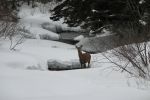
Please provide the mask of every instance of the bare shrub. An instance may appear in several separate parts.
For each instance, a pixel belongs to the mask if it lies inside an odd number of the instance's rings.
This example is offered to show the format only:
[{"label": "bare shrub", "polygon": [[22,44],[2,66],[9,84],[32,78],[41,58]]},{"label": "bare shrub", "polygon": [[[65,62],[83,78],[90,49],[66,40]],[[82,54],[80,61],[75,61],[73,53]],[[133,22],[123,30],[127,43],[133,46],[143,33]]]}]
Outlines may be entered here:
[{"label": "bare shrub", "polygon": [[25,39],[25,37],[22,31],[18,30],[21,28],[21,25],[16,23],[15,23],[11,25],[10,23],[9,30],[7,28],[8,32],[7,30],[8,37],[10,41],[10,45],[9,49],[12,50],[17,50],[15,48],[19,45],[23,43]]},{"label": "bare shrub", "polygon": [[18,33],[16,32],[18,27],[17,23],[13,22],[11,22],[1,21],[0,24],[0,37],[4,37],[7,38],[5,37],[11,38]]},{"label": "bare shrub", "polygon": [[142,42],[144,43],[138,43],[122,46],[114,49],[109,52],[105,53],[103,53],[104,57],[108,59],[108,61],[110,61],[112,63],[123,72],[124,71],[128,72],[130,75],[138,78],[142,78],[148,80],[150,80],[150,47],[148,43],[146,42]]},{"label": "bare shrub", "polygon": [[120,40],[114,41],[119,47],[112,50],[107,54],[103,54],[107,59],[123,72],[124,71],[128,72],[130,75],[135,77],[140,78],[147,80],[150,80],[150,47],[148,42],[146,41],[149,41],[150,30],[149,26],[150,27],[149,19],[150,17],[147,11],[145,10],[139,11],[139,6],[135,4],[134,0],[128,0],[131,2],[128,2],[127,8],[132,11],[138,12],[137,15],[132,15],[131,18],[133,20],[128,21],[124,21],[124,23],[114,24],[114,31],[118,34],[120,35]]},{"label": "bare shrub", "polygon": [[1,21],[0,24],[0,37],[3,37],[4,39],[8,38],[10,41],[10,45],[9,49],[11,50],[15,50],[15,49],[18,45],[23,43],[24,39],[25,39],[24,34],[21,33],[24,33],[19,30],[20,29],[20,25],[18,23],[14,22]]},{"label": "bare shrub", "polygon": [[10,41],[11,41],[10,48],[8,49],[13,50],[15,51],[17,46],[23,43],[25,39],[23,35],[19,36],[17,39],[16,37],[14,42],[12,38]]}]

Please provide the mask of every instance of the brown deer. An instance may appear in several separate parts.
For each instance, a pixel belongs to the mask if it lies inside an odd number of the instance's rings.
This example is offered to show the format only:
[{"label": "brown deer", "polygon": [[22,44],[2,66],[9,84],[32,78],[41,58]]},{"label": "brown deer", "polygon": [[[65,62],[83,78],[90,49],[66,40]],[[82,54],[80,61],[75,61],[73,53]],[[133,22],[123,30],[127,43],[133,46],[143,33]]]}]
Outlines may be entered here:
[{"label": "brown deer", "polygon": [[76,47],[78,51],[79,60],[81,65],[81,68],[86,68],[86,63],[88,63],[88,67],[90,67],[91,54],[90,56],[90,54],[86,52],[87,53],[82,53],[82,49],[81,51],[82,45],[79,47],[76,46]]}]

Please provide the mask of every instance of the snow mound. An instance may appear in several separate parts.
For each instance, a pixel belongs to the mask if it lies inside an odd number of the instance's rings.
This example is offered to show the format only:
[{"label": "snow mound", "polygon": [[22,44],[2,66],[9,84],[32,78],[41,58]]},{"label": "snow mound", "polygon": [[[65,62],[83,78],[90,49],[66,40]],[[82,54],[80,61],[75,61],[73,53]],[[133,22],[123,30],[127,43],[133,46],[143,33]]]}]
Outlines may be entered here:
[{"label": "snow mound", "polygon": [[80,69],[81,68],[80,64],[78,60],[73,60],[67,61],[55,60],[51,59],[47,61],[49,71],[50,70],[67,70],[76,69]]},{"label": "snow mound", "polygon": [[46,22],[46,23],[41,24],[41,27],[44,29],[51,31],[55,33],[59,33],[63,31],[61,26],[59,25],[55,25],[54,23],[50,23]]},{"label": "snow mound", "polygon": [[[31,8],[27,6],[23,6],[19,12],[18,16],[20,17],[20,21],[19,22],[21,26],[22,27],[24,28],[20,30],[24,32],[25,32],[26,37],[31,37],[37,39],[45,39],[46,35],[47,36],[49,37],[47,38],[46,39],[52,40],[57,40],[59,39],[59,35],[54,32],[55,31],[48,30],[43,28],[42,26],[44,23],[48,23],[50,22],[49,15],[48,13],[41,13],[39,10],[39,13],[37,8],[36,10],[38,11],[32,10],[35,11],[34,14],[31,14],[32,9]],[[55,26],[56,25],[51,24],[51,29],[56,29]]]},{"label": "snow mound", "polygon": [[79,41],[83,39],[85,37],[82,35],[80,35],[76,37],[75,36],[74,40]]},{"label": "snow mound", "polygon": [[56,33],[59,33],[63,31],[83,31],[79,28],[81,27],[68,27],[67,24],[65,24],[63,23],[64,19],[59,20],[61,21],[56,21],[56,22],[52,20],[50,20],[50,14],[45,8],[46,12],[44,13],[42,13],[39,6],[38,6],[35,8],[29,7],[31,6],[23,5],[20,9],[20,10],[18,14],[19,19],[20,18],[19,22],[21,26],[22,27],[24,28],[20,30],[24,32],[25,32],[25,36],[28,38],[37,39],[56,40],[60,39],[59,38],[59,35]]},{"label": "snow mound", "polygon": [[30,31],[31,33],[36,35],[38,37],[36,38],[45,39],[43,37],[47,36],[47,38],[48,36],[50,40],[58,40],[59,39],[59,35],[56,34],[56,33],[49,31],[46,30],[41,28],[31,28]]}]

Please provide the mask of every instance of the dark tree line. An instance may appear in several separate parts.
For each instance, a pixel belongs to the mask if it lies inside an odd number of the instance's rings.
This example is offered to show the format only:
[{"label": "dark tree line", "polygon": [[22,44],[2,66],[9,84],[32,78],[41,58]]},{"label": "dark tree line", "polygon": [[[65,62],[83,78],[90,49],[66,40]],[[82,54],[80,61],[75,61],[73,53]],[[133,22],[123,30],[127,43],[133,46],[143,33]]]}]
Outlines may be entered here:
[{"label": "dark tree line", "polygon": [[65,19],[64,23],[66,23],[70,26],[82,26],[82,28],[89,29],[95,31],[99,30],[101,27],[108,26],[112,26],[113,31],[117,32],[119,34],[125,34],[121,32],[123,31],[127,31],[123,29],[127,29],[129,28],[134,30],[134,32],[133,33],[137,35],[145,34],[149,34],[149,32],[145,32],[144,30],[149,29],[150,19],[150,0],[66,0],[54,8],[52,12],[53,12],[53,16],[50,18],[55,21],[56,21],[60,19],[60,18],[64,18]]},{"label": "dark tree line", "polygon": [[18,8],[16,7],[20,7],[22,4],[27,3],[29,5],[35,5],[33,4],[37,2],[45,4],[49,2],[56,1],[56,2],[60,0],[1,0],[0,3],[0,10],[5,9],[13,9],[13,10]]}]

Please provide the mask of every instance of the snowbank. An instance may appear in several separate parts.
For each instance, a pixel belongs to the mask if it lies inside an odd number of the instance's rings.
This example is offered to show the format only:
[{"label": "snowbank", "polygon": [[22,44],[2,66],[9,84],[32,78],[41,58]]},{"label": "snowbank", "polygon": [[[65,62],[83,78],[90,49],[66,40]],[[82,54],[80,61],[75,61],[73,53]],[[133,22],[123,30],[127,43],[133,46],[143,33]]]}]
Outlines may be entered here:
[{"label": "snowbank", "polygon": [[[26,39],[23,43],[19,45],[15,48],[17,50],[15,51],[11,51],[9,50],[10,42],[9,40],[0,40],[1,41],[0,50],[0,54],[2,58],[0,58],[0,64],[1,66],[14,67],[22,69],[37,69],[41,70],[42,69],[47,70],[48,67],[47,64],[48,59],[55,59],[65,61],[70,61],[70,59],[78,59],[78,55],[76,50],[74,46],[68,44],[56,42],[56,41],[45,40],[33,39]],[[4,58],[6,59],[3,59]]]},{"label": "snowbank", "polygon": [[[23,5],[20,9],[19,14],[18,12],[18,17],[20,17],[20,21],[19,21],[22,28],[21,30],[26,33],[26,37],[28,37],[40,39],[57,40],[59,39],[59,35],[57,33],[64,31],[83,31],[79,28],[81,27],[69,27],[65,24],[62,22],[65,20],[61,19],[60,21],[54,21],[50,20],[50,12],[47,10],[50,8],[44,9],[46,10],[43,14],[43,11],[42,13],[39,5],[37,7],[33,8],[29,6],[25,5]],[[47,36],[49,38],[44,38]]]},{"label": "snowbank", "polygon": [[51,70],[58,70],[56,71],[61,70],[67,70],[76,69],[80,69],[81,68],[80,65],[79,60],[63,61],[59,60],[50,59],[50,61],[49,59],[47,63],[48,65],[48,69]]},{"label": "snowbank", "polygon": [[119,40],[119,37],[118,37],[114,35],[107,35],[109,36],[98,37],[94,37],[84,38],[78,43],[77,44],[78,46],[83,45],[83,46],[82,50],[93,53],[97,53],[104,52],[108,50],[110,50],[118,46],[115,41],[122,41],[119,43],[124,43],[122,42],[126,40]]},{"label": "snowbank", "polygon": [[[31,34],[32,34],[36,37],[34,38],[39,38],[44,39],[40,37],[46,35],[48,36],[50,40],[58,40],[59,39],[59,35],[51,31],[49,31],[45,29],[42,28],[41,25],[42,24],[48,21],[50,19],[46,18],[49,16],[45,17],[44,15],[39,15],[35,16],[28,16],[20,20],[20,24],[22,24],[22,26],[25,30]],[[44,16],[44,18],[42,17]]]},{"label": "snowbank", "polygon": [[28,70],[6,69],[1,69],[0,72],[0,99],[3,100],[101,100],[99,99],[106,100],[150,100],[149,90],[142,90],[127,86],[126,81],[122,74],[115,72],[110,73],[111,70],[104,71],[103,69],[96,68],[94,69],[84,69],[80,70],[64,71],[38,71]]},{"label": "snowbank", "polygon": [[74,40],[79,41],[83,39],[85,37],[82,35],[80,35],[76,37],[75,36]]}]

